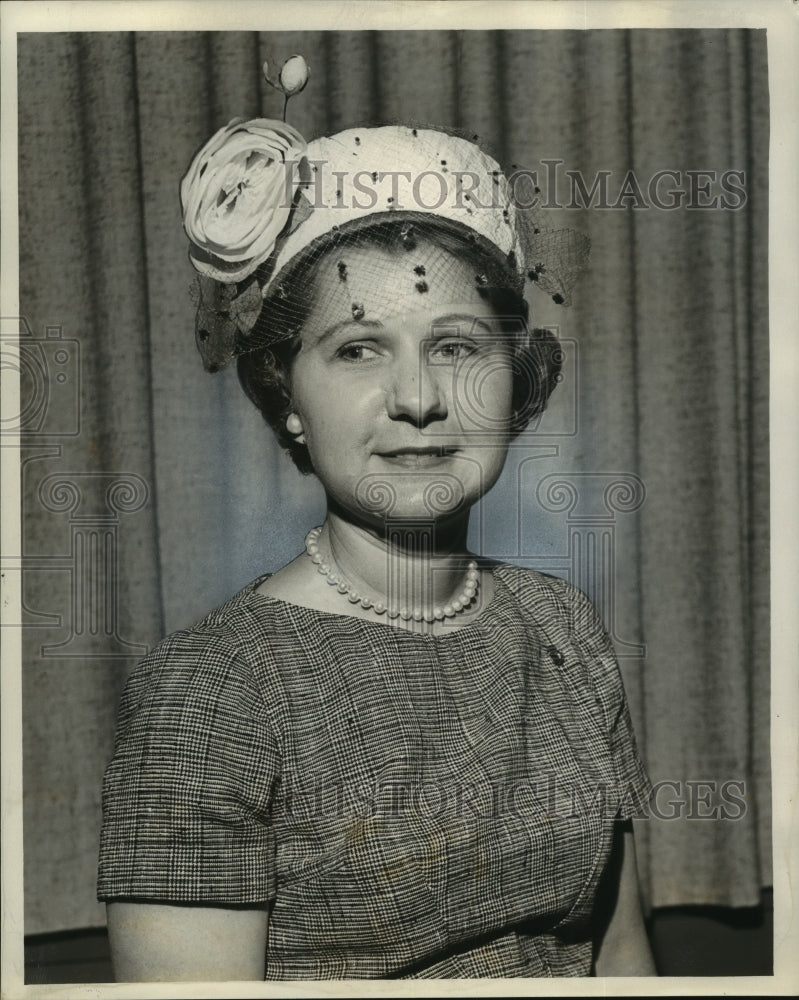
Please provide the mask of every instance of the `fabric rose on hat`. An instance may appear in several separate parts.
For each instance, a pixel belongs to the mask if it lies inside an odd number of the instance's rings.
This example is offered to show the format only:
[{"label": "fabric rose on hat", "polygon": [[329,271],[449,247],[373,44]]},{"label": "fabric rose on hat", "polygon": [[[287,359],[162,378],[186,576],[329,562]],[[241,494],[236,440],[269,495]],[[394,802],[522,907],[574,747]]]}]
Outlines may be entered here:
[{"label": "fabric rose on hat", "polygon": [[291,213],[292,203],[300,178],[300,166],[306,150],[306,142],[293,127],[281,121],[269,119],[234,119],[211,138],[195,157],[181,183],[180,193],[184,228],[191,243],[189,255],[195,270],[226,283],[242,281],[268,258]]}]

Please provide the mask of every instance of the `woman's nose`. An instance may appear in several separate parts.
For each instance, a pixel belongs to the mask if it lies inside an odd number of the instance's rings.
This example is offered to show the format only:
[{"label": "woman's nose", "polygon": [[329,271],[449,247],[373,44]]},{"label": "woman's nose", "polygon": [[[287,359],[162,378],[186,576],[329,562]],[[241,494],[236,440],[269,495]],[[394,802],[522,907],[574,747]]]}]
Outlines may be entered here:
[{"label": "woman's nose", "polygon": [[424,352],[409,352],[403,356],[395,359],[390,370],[386,395],[388,415],[393,419],[410,421],[418,426],[423,427],[435,420],[444,420],[448,412],[445,392],[440,381],[441,371],[435,366],[431,366]]}]

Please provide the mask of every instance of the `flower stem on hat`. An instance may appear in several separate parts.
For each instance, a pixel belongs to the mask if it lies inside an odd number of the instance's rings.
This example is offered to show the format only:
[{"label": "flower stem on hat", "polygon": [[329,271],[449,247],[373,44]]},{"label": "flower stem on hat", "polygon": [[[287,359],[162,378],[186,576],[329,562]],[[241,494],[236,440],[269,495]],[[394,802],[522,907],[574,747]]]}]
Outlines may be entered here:
[{"label": "flower stem on hat", "polygon": [[302,55],[295,54],[283,63],[276,80],[270,76],[268,60],[264,62],[262,68],[265,79],[272,87],[284,95],[283,116],[283,121],[286,121],[286,111],[289,98],[301,92],[307,84],[310,74],[310,70],[306,61]]}]

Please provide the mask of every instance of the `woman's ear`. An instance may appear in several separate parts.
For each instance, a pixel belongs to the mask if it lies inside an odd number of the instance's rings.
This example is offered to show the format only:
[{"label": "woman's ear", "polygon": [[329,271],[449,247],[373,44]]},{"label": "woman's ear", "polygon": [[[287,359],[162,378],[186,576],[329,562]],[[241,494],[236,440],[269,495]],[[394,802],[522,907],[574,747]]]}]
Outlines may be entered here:
[{"label": "woman's ear", "polygon": [[300,418],[296,413],[292,412],[286,417],[286,429],[295,439],[298,444],[305,444],[305,440],[303,426]]}]

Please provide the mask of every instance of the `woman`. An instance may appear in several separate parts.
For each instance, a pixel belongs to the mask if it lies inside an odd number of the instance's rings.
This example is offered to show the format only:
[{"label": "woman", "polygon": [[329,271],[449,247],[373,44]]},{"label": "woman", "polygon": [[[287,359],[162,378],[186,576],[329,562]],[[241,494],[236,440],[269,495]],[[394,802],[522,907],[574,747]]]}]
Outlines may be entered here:
[{"label": "woman", "polygon": [[529,334],[523,286],[535,280],[562,302],[584,254],[574,234],[549,232],[514,199],[513,184],[473,142],[432,130],[393,127],[352,130],[309,144],[283,122],[233,122],[200,150],[183,182],[184,221],[202,289],[197,337],[207,368],[216,369],[237,356],[241,381],[300,468],[319,477],[327,497],[327,516],[295,561],[250,585],[194,627],[167,639],[134,671],[124,699],[115,756],[106,773],[99,895],[106,902],[117,979],[193,980],[600,975],[653,973],[639,905],[630,819],[648,793],[612,648],[583,594],[561,580],[475,557],[466,546],[469,510],[497,481],[512,440],[544,405],[558,375],[558,353],[544,335]]}]

